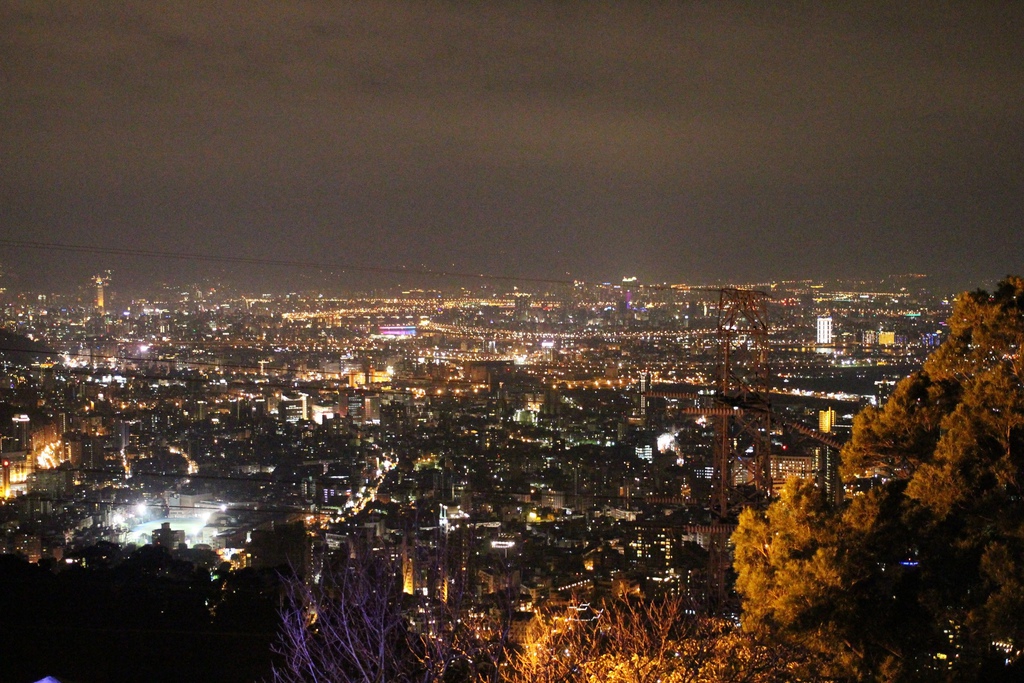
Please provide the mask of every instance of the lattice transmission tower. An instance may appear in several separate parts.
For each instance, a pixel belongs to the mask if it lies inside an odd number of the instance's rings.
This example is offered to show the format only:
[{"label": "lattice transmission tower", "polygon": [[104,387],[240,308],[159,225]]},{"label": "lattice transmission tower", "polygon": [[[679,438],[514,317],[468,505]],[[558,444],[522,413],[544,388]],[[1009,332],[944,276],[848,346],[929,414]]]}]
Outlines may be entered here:
[{"label": "lattice transmission tower", "polygon": [[719,291],[718,348],[716,403],[719,407],[729,409],[716,411],[716,435],[714,452],[711,508],[714,516],[723,521],[732,517],[736,507],[751,503],[737,495],[737,483],[751,486],[759,497],[771,496],[770,445],[771,420],[769,391],[769,329],[767,307],[769,297],[764,291],[726,288]]},{"label": "lattice transmission tower", "polygon": [[708,596],[712,610],[727,612],[727,576],[731,562],[729,539],[734,528],[735,514],[740,507],[762,501],[771,495],[770,446],[771,419],[769,393],[769,352],[767,304],[768,294],[755,290],[728,288],[719,291],[719,314],[717,332],[718,350],[715,407],[716,430],[714,447],[711,510],[715,532],[710,535]]}]

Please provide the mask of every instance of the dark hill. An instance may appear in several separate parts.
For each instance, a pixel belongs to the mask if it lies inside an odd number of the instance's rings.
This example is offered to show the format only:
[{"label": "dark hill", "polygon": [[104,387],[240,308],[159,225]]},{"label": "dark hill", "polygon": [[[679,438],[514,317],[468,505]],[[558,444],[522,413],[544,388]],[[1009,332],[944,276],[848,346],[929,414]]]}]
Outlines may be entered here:
[{"label": "dark hill", "polygon": [[26,366],[52,356],[56,353],[44,344],[33,340],[27,337],[0,330],[0,361]]}]

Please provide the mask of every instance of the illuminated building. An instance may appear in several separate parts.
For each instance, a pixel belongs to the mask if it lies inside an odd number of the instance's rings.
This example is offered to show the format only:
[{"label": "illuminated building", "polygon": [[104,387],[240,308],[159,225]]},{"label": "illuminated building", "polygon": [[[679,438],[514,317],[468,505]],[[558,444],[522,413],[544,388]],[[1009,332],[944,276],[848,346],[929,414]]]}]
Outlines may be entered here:
[{"label": "illuminated building", "polygon": [[378,395],[368,395],[363,397],[363,424],[379,424],[381,419],[381,397]]},{"label": "illuminated building", "polygon": [[681,529],[658,521],[638,522],[632,527],[628,542],[628,559],[635,562],[639,567],[665,569],[672,567],[680,543]]},{"label": "illuminated building", "polygon": [[414,337],[417,333],[417,328],[414,324],[409,326],[379,326],[379,335],[386,337]]},{"label": "illuminated building", "polygon": [[402,535],[401,548],[402,571],[403,583],[403,594],[412,595],[416,592],[415,577],[415,568],[408,538],[408,533]]},{"label": "illuminated building", "polygon": [[301,393],[296,398],[282,396],[278,409],[281,416],[284,421],[292,423],[304,422],[309,420],[309,412],[308,395]]},{"label": "illuminated building", "polygon": [[93,280],[96,289],[95,308],[96,312],[101,316],[106,314],[105,290],[110,281],[109,272],[104,275],[96,275]]},{"label": "illuminated building", "polygon": [[350,387],[360,386],[366,384],[387,384],[391,379],[391,375],[386,371],[378,370],[372,367],[368,367],[364,370],[356,369],[348,372],[347,377]]},{"label": "illuminated building", "polygon": [[22,556],[31,563],[38,563],[42,557],[42,543],[41,538],[37,535],[21,534],[17,534],[14,539],[14,550],[15,554]]},{"label": "illuminated building", "polygon": [[530,312],[531,298],[529,293],[517,292],[514,296],[514,320],[517,322],[527,322],[530,318]]},{"label": "illuminated building", "polygon": [[355,423],[362,424],[364,415],[365,402],[362,394],[354,394],[347,396],[347,404],[345,414]]},{"label": "illuminated building", "polygon": [[651,373],[646,370],[640,373],[639,382],[639,388],[640,404],[639,408],[641,417],[645,419],[647,415],[648,401],[647,392],[649,391],[651,382]]},{"label": "illuminated building", "polygon": [[552,490],[546,490],[541,492],[540,503],[541,507],[547,507],[556,510],[563,510],[566,506],[566,497],[564,492]]},{"label": "illuminated building", "polygon": [[464,594],[469,573],[470,539],[469,515],[456,505],[441,504],[438,525],[440,535],[438,545],[439,597],[446,602]]},{"label": "illuminated building", "polygon": [[833,343],[833,320],[831,316],[820,316],[817,319],[816,338],[817,344],[827,345]]},{"label": "illuminated building", "polygon": [[31,446],[30,425],[30,419],[28,415],[22,414],[12,416],[12,421],[15,427],[15,437],[18,443],[18,448],[15,450],[25,451],[29,451]]},{"label": "illuminated building", "polygon": [[312,405],[310,411],[310,416],[313,422],[319,425],[323,424],[325,420],[331,420],[335,417],[336,411],[336,407],[332,406]]},{"label": "illuminated building", "polygon": [[776,489],[781,489],[789,477],[796,477],[813,479],[815,475],[813,458],[808,456],[771,455],[770,468],[773,485]]},{"label": "illuminated building", "polygon": [[841,479],[839,475],[839,453],[836,449],[826,446],[820,446],[815,449],[815,468],[817,475],[817,484],[824,493],[827,501],[834,504],[841,502],[844,496],[844,491]]},{"label": "illuminated building", "polygon": [[891,331],[882,331],[878,333],[878,343],[883,346],[893,346],[895,343],[895,332]]},{"label": "illuminated building", "polygon": [[75,432],[66,435],[64,439],[64,459],[70,461],[73,467],[88,469],[101,469],[104,465],[105,457],[102,438],[90,436],[82,433]]},{"label": "illuminated building", "polygon": [[833,408],[829,408],[819,412],[819,431],[826,433],[831,433],[836,421],[836,414]]}]

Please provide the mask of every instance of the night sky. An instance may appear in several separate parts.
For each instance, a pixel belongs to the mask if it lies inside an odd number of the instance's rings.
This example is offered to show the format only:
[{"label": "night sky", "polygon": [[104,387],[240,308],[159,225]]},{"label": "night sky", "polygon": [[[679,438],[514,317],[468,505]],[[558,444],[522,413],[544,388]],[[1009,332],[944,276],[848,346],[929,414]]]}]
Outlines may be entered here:
[{"label": "night sky", "polygon": [[[924,271],[972,287],[1024,269],[1024,2],[735,3],[415,2],[0,2],[0,239],[362,265],[470,271],[524,277],[693,282],[877,276]],[[103,267],[124,287],[149,277],[188,277],[228,266],[16,248],[0,244],[8,288],[68,286]],[[323,276],[300,269],[235,265],[240,274],[290,288]],[[349,275],[348,285],[395,277],[364,272]]]}]

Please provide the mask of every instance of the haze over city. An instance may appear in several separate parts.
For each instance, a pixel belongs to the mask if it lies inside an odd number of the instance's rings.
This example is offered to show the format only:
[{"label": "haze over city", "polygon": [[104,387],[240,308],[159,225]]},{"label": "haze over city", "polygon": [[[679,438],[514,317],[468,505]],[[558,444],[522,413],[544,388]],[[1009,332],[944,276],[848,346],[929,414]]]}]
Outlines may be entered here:
[{"label": "haze over city", "polygon": [[[990,283],[1021,265],[1024,182],[1024,8],[1018,3],[844,3],[752,6],[743,4],[421,3],[132,3],[104,6],[63,2],[5,2],[0,9],[0,156],[0,238],[89,246],[327,262],[609,282],[630,274],[649,282],[759,281],[811,277],[876,278],[896,273],[929,273],[960,289]],[[22,288],[53,288],[71,273],[80,278],[119,265],[122,284],[223,273],[229,269],[156,259],[99,257],[6,245],[0,260]],[[300,287],[293,271],[236,268],[232,276],[288,289]],[[364,274],[337,279],[345,288],[393,283]]]}]

